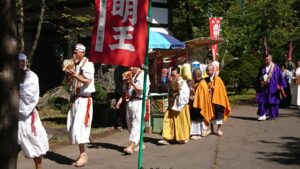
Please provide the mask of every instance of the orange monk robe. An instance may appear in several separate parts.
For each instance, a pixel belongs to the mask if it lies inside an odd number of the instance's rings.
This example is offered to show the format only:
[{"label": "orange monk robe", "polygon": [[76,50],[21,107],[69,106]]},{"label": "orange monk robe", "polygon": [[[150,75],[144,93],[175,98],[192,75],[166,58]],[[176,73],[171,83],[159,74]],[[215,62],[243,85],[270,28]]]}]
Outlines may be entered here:
[{"label": "orange monk robe", "polygon": [[212,103],[220,105],[224,107],[224,119],[225,121],[228,117],[231,111],[230,105],[226,90],[225,86],[222,80],[219,76],[216,76],[212,82],[214,86],[213,92]]},{"label": "orange monk robe", "polygon": [[205,80],[201,80],[198,85],[197,89],[196,89],[194,98],[193,107],[202,109],[201,110],[201,112],[198,112],[204,117],[206,125],[207,124],[208,124],[210,120],[214,118],[214,114],[211,101],[211,95],[209,92],[209,90],[208,85]]}]

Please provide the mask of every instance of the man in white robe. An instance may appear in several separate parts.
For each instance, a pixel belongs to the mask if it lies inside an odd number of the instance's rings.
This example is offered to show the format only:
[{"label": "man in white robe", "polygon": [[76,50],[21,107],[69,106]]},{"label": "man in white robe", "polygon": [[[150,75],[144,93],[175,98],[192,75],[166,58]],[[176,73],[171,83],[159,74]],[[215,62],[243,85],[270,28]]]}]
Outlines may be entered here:
[{"label": "man in white robe", "polygon": [[76,81],[75,86],[75,91],[76,89],[75,95],[72,96],[73,100],[70,107],[68,114],[67,123],[67,128],[72,144],[78,144],[79,146],[80,155],[74,164],[77,167],[81,167],[86,164],[88,159],[87,154],[85,151],[85,144],[91,142],[89,140],[91,128],[93,112],[93,101],[91,95],[91,93],[95,92],[94,77],[94,72],[95,72],[93,63],[88,60],[85,56],[85,46],[82,44],[77,44],[74,51],[73,56],[76,65],[75,67],[75,71],[69,69],[65,71],[69,74],[68,75]]},{"label": "man in white robe", "polygon": [[36,169],[42,169],[42,155],[45,155],[49,148],[47,134],[40,120],[38,111],[36,110],[36,106],[38,102],[39,98],[39,81],[38,77],[34,72],[27,68],[27,58],[25,54],[19,54],[19,65],[21,77],[20,85],[19,98],[19,119],[18,138],[18,142],[26,158],[33,158],[35,163]]},{"label": "man in white robe", "polygon": [[[129,133],[130,133],[129,138],[129,144],[124,150],[125,153],[129,154],[133,154],[134,151],[138,151],[139,149],[140,135],[141,120],[143,120],[142,113],[142,102],[144,86],[144,71],[141,69],[137,67],[131,67],[130,70],[132,71],[132,75],[133,77],[128,79],[126,83],[129,83],[129,88],[127,89],[128,93],[128,100],[126,108],[126,120]],[[147,85],[145,90],[147,95],[149,91],[150,82],[148,74],[146,76],[147,81],[146,82]],[[116,108],[120,108],[121,103],[123,102],[125,98],[120,98],[118,102],[117,103]],[[144,144],[142,148],[145,148]]]},{"label": "man in white robe", "polygon": [[171,68],[171,83],[168,100],[169,107],[164,116],[163,124],[163,128],[162,135],[163,139],[158,141],[158,143],[164,145],[169,144],[169,141],[176,141],[177,143],[184,144],[188,142],[190,134],[190,128],[191,124],[190,119],[189,105],[188,104],[189,102],[190,90],[185,80],[184,81],[180,74],[180,69],[177,65]]}]

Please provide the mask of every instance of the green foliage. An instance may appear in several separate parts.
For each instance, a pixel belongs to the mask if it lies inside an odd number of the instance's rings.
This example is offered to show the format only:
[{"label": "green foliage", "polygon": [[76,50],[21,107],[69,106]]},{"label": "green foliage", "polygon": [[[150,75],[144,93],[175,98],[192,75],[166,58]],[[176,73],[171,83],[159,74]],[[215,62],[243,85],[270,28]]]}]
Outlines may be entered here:
[{"label": "green foliage", "polygon": [[66,75],[62,81],[62,84],[61,84],[64,88],[65,90],[69,91],[69,86],[66,80]]},{"label": "green foliage", "polygon": [[[208,20],[209,16],[216,17],[222,17],[223,19],[221,26],[221,37],[225,39],[225,42],[219,44],[219,56],[221,64],[225,65],[220,74],[227,85],[236,87],[240,91],[251,87],[256,77],[258,68],[263,60],[263,38],[267,37],[268,43],[269,51],[273,56],[274,63],[280,63],[284,61],[283,55],[287,53],[289,43],[292,42],[296,47],[293,56],[294,60],[299,57],[300,50],[298,47],[300,43],[300,0],[261,0],[245,1],[242,5],[240,1],[232,0],[201,1],[197,0],[178,0],[178,4],[173,7],[173,26],[172,30],[175,36],[183,40],[189,40],[192,34],[193,38],[209,36],[209,31]],[[192,20],[192,24],[188,23]],[[238,60],[233,58],[239,58]]]},{"label": "green foliage", "polygon": [[100,83],[101,82],[95,81],[95,84],[96,92],[93,93],[93,97],[94,101],[95,104],[99,104],[108,102],[107,95],[107,93],[105,89]]},{"label": "green foliage", "polygon": [[69,101],[60,97],[53,96],[55,97],[50,97],[48,100],[48,104],[49,108],[53,108],[54,109],[59,110],[63,113],[67,113],[68,111],[68,109]]},{"label": "green foliage", "polygon": [[67,6],[71,4],[74,2],[68,2],[64,0],[57,0],[56,5],[63,5],[63,9],[54,15],[52,14],[48,15],[49,19],[45,19],[44,23],[52,27],[66,39],[72,41],[78,37],[82,38],[86,37],[91,36],[92,26],[92,24],[94,21],[93,11],[94,11],[94,6],[92,3],[87,7],[85,7],[81,8],[80,12],[76,11],[78,9],[70,9],[72,8]]},{"label": "green foliage", "polygon": [[234,105],[246,103],[246,104],[249,103],[256,103],[255,98],[255,91],[252,89],[248,90],[244,90],[241,92],[227,92],[228,94],[229,99],[231,106]]},{"label": "green foliage", "polygon": [[259,66],[259,62],[257,62],[253,61],[253,57],[249,56],[250,57],[245,57],[231,63],[230,66],[226,66],[223,71],[220,72],[220,76],[223,78],[224,82],[227,86],[231,86],[235,87],[238,92],[240,92],[244,89],[248,89],[252,88],[257,75],[257,71]]}]

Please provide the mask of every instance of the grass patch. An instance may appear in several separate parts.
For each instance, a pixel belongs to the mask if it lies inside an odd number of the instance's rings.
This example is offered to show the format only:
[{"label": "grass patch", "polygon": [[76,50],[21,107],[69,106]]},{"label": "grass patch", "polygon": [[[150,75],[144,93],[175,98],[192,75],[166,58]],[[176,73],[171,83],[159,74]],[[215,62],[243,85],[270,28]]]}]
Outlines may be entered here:
[{"label": "grass patch", "polygon": [[255,90],[251,89],[247,90],[246,90],[238,93],[233,91],[228,92],[228,94],[229,100],[231,105],[242,104],[250,104],[255,103],[255,99],[256,95]]},{"label": "grass patch", "polygon": [[63,113],[59,110],[55,108],[48,108],[39,111],[40,117],[45,128],[55,129],[59,129],[66,128],[66,124],[67,114]]},{"label": "grass patch", "polygon": [[[62,110],[58,109],[54,106],[47,106],[47,108],[39,110],[39,114],[42,121],[42,123],[46,130],[49,138],[49,143],[51,148],[52,148],[64,145],[70,144],[69,136],[68,134],[66,124],[67,126],[67,113],[63,112]],[[91,137],[93,138],[97,138],[111,131],[115,131],[113,129],[115,128],[111,127],[101,127],[98,125],[94,126],[92,126],[91,133]]]}]

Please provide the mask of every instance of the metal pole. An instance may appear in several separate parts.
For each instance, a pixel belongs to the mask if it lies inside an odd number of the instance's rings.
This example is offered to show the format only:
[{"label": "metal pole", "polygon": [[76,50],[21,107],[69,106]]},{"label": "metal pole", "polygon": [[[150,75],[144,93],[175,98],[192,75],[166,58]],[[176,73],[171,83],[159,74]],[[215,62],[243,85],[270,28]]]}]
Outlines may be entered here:
[{"label": "metal pole", "polygon": [[[140,132],[139,152],[138,159],[138,169],[142,169],[142,162],[143,152],[142,148],[143,144],[144,128],[144,118],[146,103],[146,91],[147,81],[148,67],[149,63],[148,62],[148,55],[149,39],[149,35],[150,27],[148,22],[148,37],[146,50],[146,54],[144,68],[145,66],[144,73],[144,79],[143,92],[142,109]],[[151,17],[152,7],[152,2],[153,1],[149,0],[148,17]]]}]

